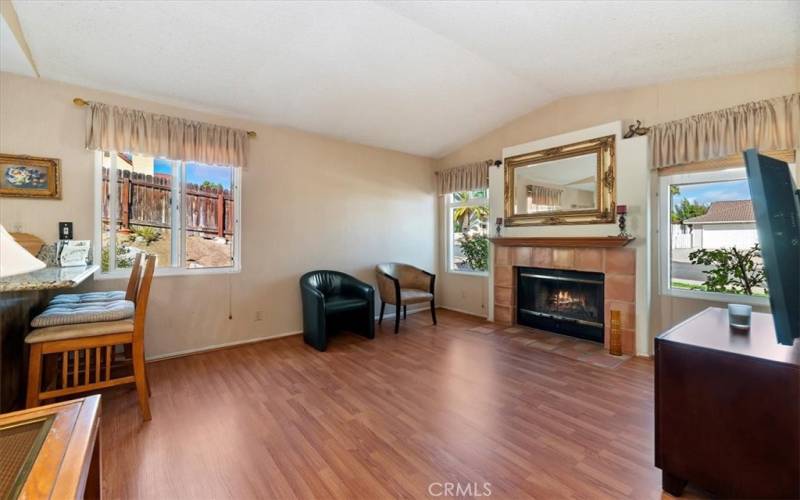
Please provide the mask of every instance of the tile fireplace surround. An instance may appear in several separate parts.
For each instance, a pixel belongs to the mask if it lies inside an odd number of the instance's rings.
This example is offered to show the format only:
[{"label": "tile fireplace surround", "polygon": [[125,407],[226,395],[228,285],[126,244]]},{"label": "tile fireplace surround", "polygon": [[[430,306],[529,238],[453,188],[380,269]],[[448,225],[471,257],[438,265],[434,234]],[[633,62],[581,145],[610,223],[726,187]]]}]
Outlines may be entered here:
[{"label": "tile fireplace surround", "polygon": [[621,311],[622,333],[622,347],[624,354],[636,354],[635,315],[636,287],[636,257],[634,248],[574,248],[530,246],[510,246],[494,245],[494,321],[500,324],[511,325],[516,323],[516,276],[515,267],[532,267],[597,272],[605,273],[604,311],[605,323],[605,347],[608,348],[610,332],[610,309]]}]

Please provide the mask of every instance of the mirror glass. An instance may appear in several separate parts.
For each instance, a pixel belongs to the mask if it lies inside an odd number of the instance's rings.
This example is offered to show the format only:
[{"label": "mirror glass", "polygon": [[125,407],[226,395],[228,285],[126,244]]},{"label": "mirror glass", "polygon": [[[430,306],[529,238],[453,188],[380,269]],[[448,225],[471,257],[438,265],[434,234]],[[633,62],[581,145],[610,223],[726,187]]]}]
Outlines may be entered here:
[{"label": "mirror glass", "polygon": [[545,212],[592,210],[597,208],[598,153],[593,152],[588,154],[543,162],[525,166],[520,166],[514,169],[514,214],[529,214]]}]

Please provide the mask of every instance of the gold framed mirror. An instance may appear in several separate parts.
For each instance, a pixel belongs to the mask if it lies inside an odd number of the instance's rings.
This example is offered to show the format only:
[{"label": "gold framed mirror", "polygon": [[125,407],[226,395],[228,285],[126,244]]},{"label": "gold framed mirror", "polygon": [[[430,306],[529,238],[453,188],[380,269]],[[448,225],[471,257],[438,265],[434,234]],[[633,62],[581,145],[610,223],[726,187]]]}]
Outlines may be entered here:
[{"label": "gold framed mirror", "polygon": [[615,223],[616,198],[615,135],[603,137],[516,156],[505,159],[505,226],[519,226]]}]

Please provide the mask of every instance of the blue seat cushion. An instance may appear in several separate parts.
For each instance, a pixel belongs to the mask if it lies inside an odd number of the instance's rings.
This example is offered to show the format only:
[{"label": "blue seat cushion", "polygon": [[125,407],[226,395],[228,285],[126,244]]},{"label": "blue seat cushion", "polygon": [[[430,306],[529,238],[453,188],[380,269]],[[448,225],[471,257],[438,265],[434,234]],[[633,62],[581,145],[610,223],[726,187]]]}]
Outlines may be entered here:
[{"label": "blue seat cushion", "polygon": [[325,298],[325,309],[326,313],[334,313],[357,310],[367,306],[367,300],[362,298],[340,295],[327,295]]},{"label": "blue seat cushion", "polygon": [[54,297],[50,302],[50,304],[74,304],[83,303],[106,302],[118,300],[124,300],[126,295],[126,291],[99,291],[95,292],[91,292],[74,294],[60,294]]},{"label": "blue seat cushion", "polygon": [[126,300],[117,300],[119,301],[69,304],[51,304],[40,314],[32,320],[31,327],[38,328],[84,323],[90,323],[122,320],[132,318],[134,314],[134,303]]}]

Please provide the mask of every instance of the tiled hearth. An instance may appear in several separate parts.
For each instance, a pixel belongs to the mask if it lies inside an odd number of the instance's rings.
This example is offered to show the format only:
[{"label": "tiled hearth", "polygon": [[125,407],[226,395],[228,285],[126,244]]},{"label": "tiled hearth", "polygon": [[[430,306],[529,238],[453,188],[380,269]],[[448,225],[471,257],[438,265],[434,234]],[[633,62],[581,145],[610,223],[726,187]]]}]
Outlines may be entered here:
[{"label": "tiled hearth", "polygon": [[610,313],[612,309],[621,311],[622,329],[622,349],[625,354],[635,354],[635,310],[636,264],[635,250],[631,248],[568,248],[528,247],[520,246],[514,247],[494,245],[494,322],[506,325],[514,325],[516,315],[516,273],[514,267],[533,267],[598,272],[605,273],[604,313],[605,317],[605,345],[607,350],[610,336]]}]

